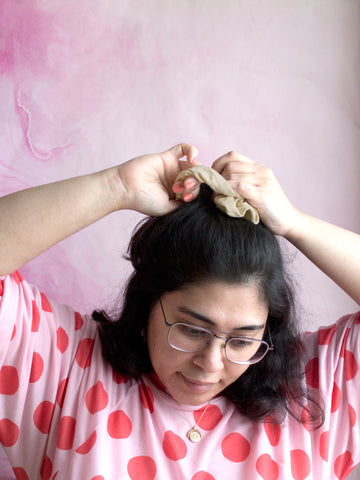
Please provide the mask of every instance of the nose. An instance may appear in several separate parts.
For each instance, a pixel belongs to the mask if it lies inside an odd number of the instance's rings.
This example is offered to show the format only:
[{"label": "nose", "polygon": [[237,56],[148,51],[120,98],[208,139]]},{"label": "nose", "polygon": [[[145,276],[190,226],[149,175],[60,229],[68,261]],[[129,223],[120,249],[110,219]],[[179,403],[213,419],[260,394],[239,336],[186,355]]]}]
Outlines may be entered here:
[{"label": "nose", "polygon": [[210,373],[218,371],[224,368],[224,362],[226,361],[225,352],[225,347],[224,340],[214,337],[213,342],[203,350],[195,355],[193,359],[194,363],[205,371]]}]

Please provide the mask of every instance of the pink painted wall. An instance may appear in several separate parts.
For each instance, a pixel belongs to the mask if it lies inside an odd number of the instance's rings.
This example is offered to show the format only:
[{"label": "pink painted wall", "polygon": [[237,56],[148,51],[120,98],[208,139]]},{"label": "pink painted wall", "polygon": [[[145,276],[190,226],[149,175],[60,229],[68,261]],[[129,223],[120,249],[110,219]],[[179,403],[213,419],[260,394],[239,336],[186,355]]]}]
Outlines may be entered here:
[{"label": "pink painted wall", "polygon": [[[273,168],[292,201],[305,211],[354,230],[360,231],[359,181],[360,177],[360,4],[358,0],[253,0],[227,0],[223,2],[212,0],[95,1],[81,0],[0,0],[0,195],[22,188],[101,169],[142,153],[162,150],[180,141],[193,142],[199,147],[201,163],[210,164],[219,154],[235,149]],[[129,211],[109,217],[50,250],[21,271],[29,279],[38,284],[52,297],[87,312],[96,307],[115,304],[129,270],[122,258],[127,242],[139,216]],[[317,270],[289,248],[288,253],[299,289],[305,329],[336,320],[342,313],[355,310],[356,306]]]}]

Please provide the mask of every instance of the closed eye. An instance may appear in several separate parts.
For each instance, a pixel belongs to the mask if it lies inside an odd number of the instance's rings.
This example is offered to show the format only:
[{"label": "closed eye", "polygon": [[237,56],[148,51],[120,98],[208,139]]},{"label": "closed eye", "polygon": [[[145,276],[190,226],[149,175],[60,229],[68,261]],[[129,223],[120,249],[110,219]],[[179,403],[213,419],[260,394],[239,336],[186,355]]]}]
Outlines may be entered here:
[{"label": "closed eye", "polygon": [[242,349],[254,347],[255,345],[259,346],[261,342],[258,340],[253,340],[242,338],[231,338],[229,342],[231,348],[236,349]]},{"label": "closed eye", "polygon": [[208,336],[209,334],[210,333],[205,330],[188,324],[178,324],[178,327],[181,331],[181,333],[187,336],[195,337],[200,338]]}]

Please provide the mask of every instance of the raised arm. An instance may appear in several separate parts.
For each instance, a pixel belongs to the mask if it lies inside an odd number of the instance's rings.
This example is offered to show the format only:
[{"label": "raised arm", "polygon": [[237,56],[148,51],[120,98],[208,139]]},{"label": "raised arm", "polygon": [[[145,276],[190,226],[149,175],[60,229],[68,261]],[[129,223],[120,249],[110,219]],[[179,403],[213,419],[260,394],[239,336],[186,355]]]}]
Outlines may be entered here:
[{"label": "raised arm", "polygon": [[235,152],[231,152],[218,159],[212,166],[217,170],[227,179],[233,188],[259,210],[261,219],[275,234],[283,236],[304,254],[327,275],[334,281],[355,301],[360,304],[360,236],[356,234],[301,212],[290,203],[271,170]]},{"label": "raised arm", "polygon": [[[180,144],[160,154],[146,155],[129,161],[118,166],[95,173],[29,189],[8,195],[0,199],[0,276],[10,273],[58,242],[113,212],[122,209],[132,209],[148,215],[162,215],[178,207],[178,203],[173,198],[171,187],[178,172],[196,161],[197,149],[189,144]],[[181,157],[186,157],[186,161],[180,161]]]}]

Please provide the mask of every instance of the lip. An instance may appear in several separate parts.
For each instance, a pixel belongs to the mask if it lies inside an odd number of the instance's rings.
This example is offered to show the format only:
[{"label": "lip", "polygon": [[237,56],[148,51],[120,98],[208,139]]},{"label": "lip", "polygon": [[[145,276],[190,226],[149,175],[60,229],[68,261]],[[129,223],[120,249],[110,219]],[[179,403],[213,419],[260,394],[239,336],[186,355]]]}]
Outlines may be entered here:
[{"label": "lip", "polygon": [[183,381],[189,390],[194,393],[205,393],[211,390],[215,384],[216,383],[204,382],[194,379],[187,377],[181,373],[180,374],[181,376]]}]

